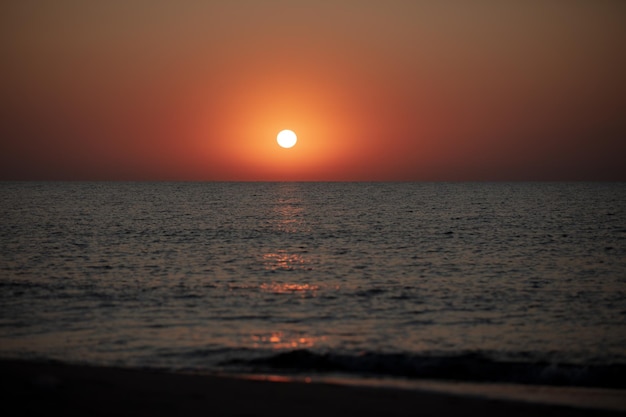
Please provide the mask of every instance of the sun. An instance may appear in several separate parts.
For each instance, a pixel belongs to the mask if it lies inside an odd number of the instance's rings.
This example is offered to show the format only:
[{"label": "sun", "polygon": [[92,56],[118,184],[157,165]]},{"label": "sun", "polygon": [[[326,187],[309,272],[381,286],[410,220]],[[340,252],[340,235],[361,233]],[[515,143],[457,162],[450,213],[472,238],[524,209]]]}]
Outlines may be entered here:
[{"label": "sun", "polygon": [[289,130],[283,130],[278,133],[277,137],[277,141],[280,146],[284,148],[290,148],[294,146],[295,145],[297,141],[297,137],[295,133],[293,131]]}]

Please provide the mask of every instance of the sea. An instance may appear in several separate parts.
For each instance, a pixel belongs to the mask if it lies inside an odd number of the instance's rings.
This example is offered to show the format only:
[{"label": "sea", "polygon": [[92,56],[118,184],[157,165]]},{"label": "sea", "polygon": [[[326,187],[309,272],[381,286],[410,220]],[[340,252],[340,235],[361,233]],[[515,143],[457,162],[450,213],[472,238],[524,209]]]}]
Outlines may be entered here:
[{"label": "sea", "polygon": [[306,377],[335,376],[357,379],[435,380],[619,388],[626,386],[626,183],[500,182],[489,183],[355,182],[1,182],[0,191],[0,357],[185,372]]}]

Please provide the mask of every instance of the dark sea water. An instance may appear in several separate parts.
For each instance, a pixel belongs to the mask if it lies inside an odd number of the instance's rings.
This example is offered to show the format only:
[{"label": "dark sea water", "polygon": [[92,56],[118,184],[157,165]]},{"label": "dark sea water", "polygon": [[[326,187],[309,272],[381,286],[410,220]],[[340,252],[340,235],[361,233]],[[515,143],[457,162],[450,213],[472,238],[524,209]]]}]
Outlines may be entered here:
[{"label": "dark sea water", "polygon": [[7,358],[53,359],[71,362],[156,368],[183,371],[318,375],[374,376],[619,387],[626,387],[626,203],[626,183],[46,183],[0,183],[0,356]]}]

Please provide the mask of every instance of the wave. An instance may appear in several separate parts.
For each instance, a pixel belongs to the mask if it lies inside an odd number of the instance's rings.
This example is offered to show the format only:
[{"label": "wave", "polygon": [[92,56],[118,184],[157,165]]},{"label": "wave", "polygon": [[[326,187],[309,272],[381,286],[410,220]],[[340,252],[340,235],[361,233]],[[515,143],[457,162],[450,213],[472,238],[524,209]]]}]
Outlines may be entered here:
[{"label": "wave", "polygon": [[258,372],[286,371],[291,372],[340,373],[362,376],[378,376],[482,382],[507,383],[538,385],[574,386],[614,388],[626,388],[626,381],[623,377],[626,371],[626,364],[613,364],[609,365],[593,364],[582,365],[576,364],[542,362],[502,361],[492,359],[480,353],[469,353],[452,356],[433,356],[398,354],[365,353],[356,355],[328,353],[315,353],[305,349],[301,349],[253,359],[230,359],[219,364],[225,366],[237,366]]}]

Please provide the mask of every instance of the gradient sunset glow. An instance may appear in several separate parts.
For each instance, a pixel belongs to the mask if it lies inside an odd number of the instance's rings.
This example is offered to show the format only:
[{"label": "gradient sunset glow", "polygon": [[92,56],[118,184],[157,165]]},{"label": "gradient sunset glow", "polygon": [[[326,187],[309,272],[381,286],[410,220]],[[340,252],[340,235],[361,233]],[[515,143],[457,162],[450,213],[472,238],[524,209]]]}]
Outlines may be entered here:
[{"label": "gradient sunset glow", "polygon": [[[626,3],[621,1],[338,1],[275,1],[139,2],[4,1],[0,9],[1,78],[0,175],[1,180],[420,180],[626,180],[623,158],[626,151]],[[276,134],[286,126],[298,134],[298,143],[287,152],[276,145]]]}]

